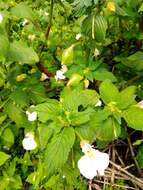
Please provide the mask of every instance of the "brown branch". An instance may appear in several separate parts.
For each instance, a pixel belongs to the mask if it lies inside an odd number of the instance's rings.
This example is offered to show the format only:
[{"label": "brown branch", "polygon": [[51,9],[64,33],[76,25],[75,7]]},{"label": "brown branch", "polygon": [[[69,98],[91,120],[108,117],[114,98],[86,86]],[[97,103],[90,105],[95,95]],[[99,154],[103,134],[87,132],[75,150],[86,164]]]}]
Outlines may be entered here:
[{"label": "brown branch", "polygon": [[[45,34],[45,41],[49,40],[48,39],[52,24],[53,10],[54,4],[54,0],[51,0],[50,12],[49,21]],[[39,61],[36,65],[40,72],[42,72],[48,76],[48,77],[52,77],[55,75],[53,73],[49,72],[45,66],[41,63],[41,61],[40,59]],[[45,44],[43,44],[40,51],[40,56],[39,56],[41,60],[41,56],[41,55],[45,47]]]}]

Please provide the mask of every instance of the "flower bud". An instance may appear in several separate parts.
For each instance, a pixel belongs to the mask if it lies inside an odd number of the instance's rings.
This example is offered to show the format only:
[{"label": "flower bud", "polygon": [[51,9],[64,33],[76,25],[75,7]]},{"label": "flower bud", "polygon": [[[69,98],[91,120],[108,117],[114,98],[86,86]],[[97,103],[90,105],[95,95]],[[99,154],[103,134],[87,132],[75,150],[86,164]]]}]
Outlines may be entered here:
[{"label": "flower bud", "polygon": [[21,75],[17,75],[16,80],[18,82],[23,81],[26,77],[28,75],[24,74],[19,74]]},{"label": "flower bud", "polygon": [[116,10],[115,3],[111,1],[112,2],[108,2],[107,5],[107,10],[111,12],[115,12]]}]

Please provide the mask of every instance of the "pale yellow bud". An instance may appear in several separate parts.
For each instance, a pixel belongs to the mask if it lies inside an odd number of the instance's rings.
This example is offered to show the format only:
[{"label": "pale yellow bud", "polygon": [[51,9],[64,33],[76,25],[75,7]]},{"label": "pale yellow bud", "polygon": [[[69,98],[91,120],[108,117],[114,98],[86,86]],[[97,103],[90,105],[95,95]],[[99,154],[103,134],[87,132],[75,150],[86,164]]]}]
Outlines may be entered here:
[{"label": "pale yellow bud", "polygon": [[115,3],[111,1],[112,2],[108,2],[107,5],[107,10],[111,12],[115,12],[116,10]]},{"label": "pale yellow bud", "polygon": [[24,74],[19,74],[21,75],[17,75],[16,80],[18,82],[23,81],[26,77],[28,75]]}]

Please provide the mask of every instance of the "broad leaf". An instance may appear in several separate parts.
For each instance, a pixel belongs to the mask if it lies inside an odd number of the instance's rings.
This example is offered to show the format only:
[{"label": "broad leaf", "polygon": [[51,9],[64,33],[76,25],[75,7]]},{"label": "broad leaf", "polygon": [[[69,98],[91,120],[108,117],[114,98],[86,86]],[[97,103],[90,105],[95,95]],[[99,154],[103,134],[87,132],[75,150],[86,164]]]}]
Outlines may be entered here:
[{"label": "broad leaf", "polygon": [[21,18],[28,19],[32,21],[34,20],[34,16],[33,11],[31,8],[26,5],[26,3],[22,2],[16,5],[16,6],[11,9],[12,14],[13,14],[18,17]]},{"label": "broad leaf", "polygon": [[104,81],[108,79],[112,81],[112,82],[116,82],[117,80],[115,76],[114,76],[112,72],[110,72],[105,69],[101,69],[103,68],[99,69],[94,72],[94,76],[96,80]]},{"label": "broad leaf", "polygon": [[123,116],[127,123],[129,127],[131,127],[137,130],[143,130],[143,109],[136,106],[131,106],[130,108],[124,111]]},{"label": "broad leaf", "polygon": [[41,122],[45,122],[49,120],[56,120],[57,118],[61,113],[61,109],[60,105],[58,101],[53,99],[52,101],[52,99],[48,99],[45,103],[42,103],[36,106],[35,105],[35,109],[38,113],[38,117]]},{"label": "broad leaf", "polygon": [[93,15],[92,22],[92,38],[98,40],[96,41],[101,42],[105,40],[106,33],[107,27],[107,22],[105,18],[103,16],[99,15],[95,15],[94,17]]},{"label": "broad leaf", "polygon": [[6,106],[5,107],[5,111],[12,121],[14,121],[17,125],[18,126],[22,125],[23,124],[25,119],[26,119],[24,115],[24,114],[20,108],[21,107],[19,107],[15,104],[12,102],[8,102]]},{"label": "broad leaf", "polygon": [[117,96],[117,100],[118,108],[120,109],[124,109],[126,108],[135,102],[135,97],[136,97],[135,93],[136,91],[136,87],[134,86],[130,86],[120,92],[118,98]]},{"label": "broad leaf", "polygon": [[107,103],[113,102],[115,101],[116,103],[116,100],[119,94],[117,87],[113,84],[112,83],[111,81],[107,80],[103,82],[101,83],[103,84],[101,84],[99,89],[101,97],[104,102],[104,103],[109,104]]},{"label": "broad leaf", "polygon": [[4,164],[10,157],[10,155],[9,155],[4,152],[0,152],[0,166]]},{"label": "broad leaf", "polygon": [[47,173],[50,175],[54,174],[57,170],[61,168],[66,161],[68,157],[70,151],[74,143],[75,137],[74,129],[72,128],[66,128],[59,134],[55,135],[51,141],[47,146],[47,148],[45,152],[45,166],[47,170]]},{"label": "broad leaf", "polygon": [[10,48],[8,56],[8,60],[14,62],[18,62],[22,64],[26,64],[24,63],[32,65],[39,61],[38,55],[37,54],[32,47],[29,47],[24,43],[20,41],[14,41],[14,42],[10,44]]}]

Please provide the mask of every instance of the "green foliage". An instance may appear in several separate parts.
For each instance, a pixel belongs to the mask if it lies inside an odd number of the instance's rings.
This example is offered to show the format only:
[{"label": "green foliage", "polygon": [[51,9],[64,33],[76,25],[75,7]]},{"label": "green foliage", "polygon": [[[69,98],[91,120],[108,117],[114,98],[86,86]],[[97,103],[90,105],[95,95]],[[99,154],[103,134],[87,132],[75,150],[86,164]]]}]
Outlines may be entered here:
[{"label": "green foliage", "polygon": [[50,143],[47,145],[44,157],[44,162],[46,166],[47,169],[46,174],[48,171],[48,175],[52,175],[55,172],[60,168],[63,166],[67,159],[70,151],[74,143],[75,138],[75,134],[73,129],[71,128],[66,128],[62,130],[61,133],[54,136]]},{"label": "green foliage", "polygon": [[[143,107],[141,101],[143,97],[143,82],[142,78],[143,62],[143,31],[142,27],[143,19],[143,5],[142,0],[134,1],[126,1],[120,0],[116,1],[82,0],[51,1],[13,0],[1,0],[0,5],[0,126],[0,189],[5,190],[28,189],[34,190],[51,189],[56,190],[63,189],[74,190],[72,189],[83,190],[88,188],[87,180],[81,177],[76,164],[81,156],[80,144],[80,140],[87,140],[92,144],[96,144],[100,148],[108,147],[108,143],[119,140],[124,141],[128,136],[128,127],[132,134],[140,134],[143,130]],[[31,134],[36,142],[37,146],[36,150],[24,150],[23,141],[27,133]],[[142,157],[142,139],[136,139],[135,135],[134,146],[138,146],[137,157],[140,168],[143,168]],[[55,77],[60,69],[61,76]]]}]

